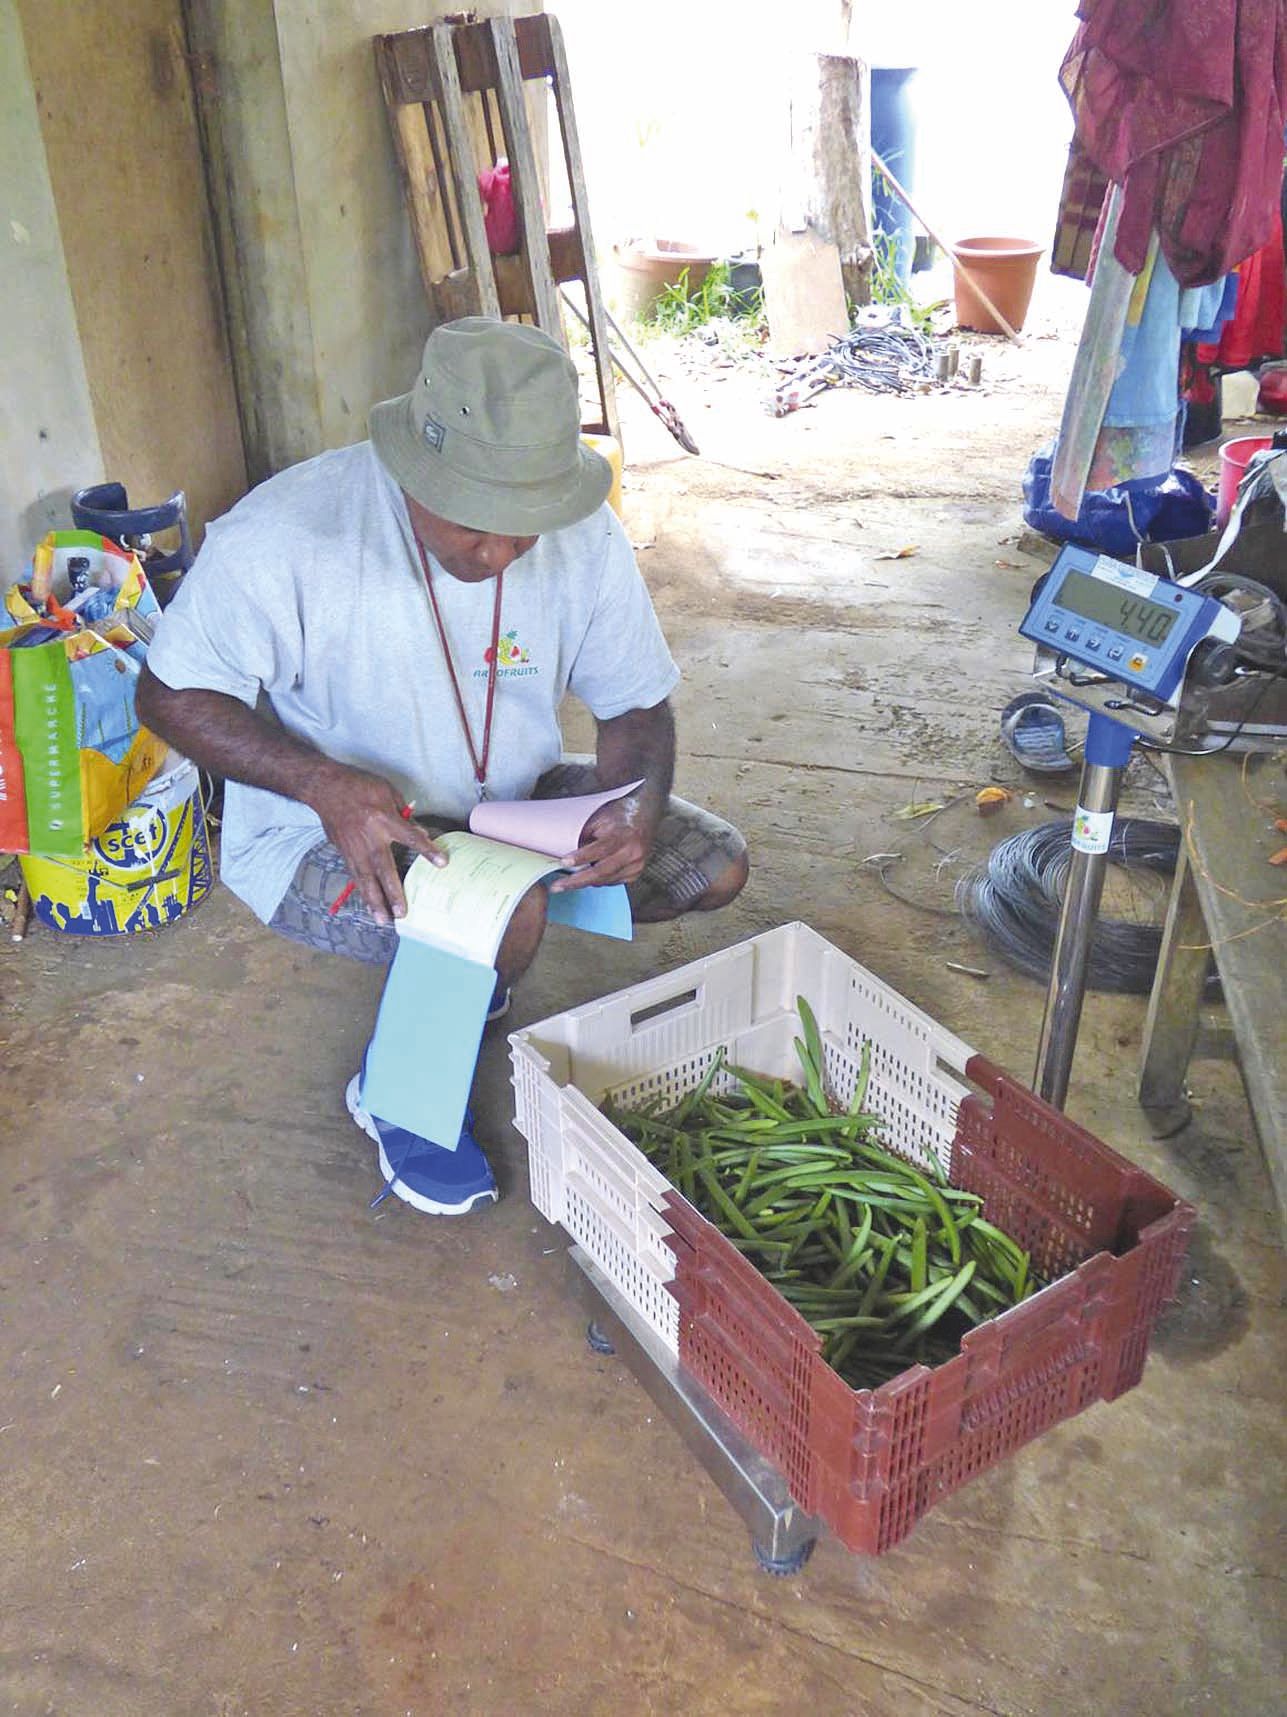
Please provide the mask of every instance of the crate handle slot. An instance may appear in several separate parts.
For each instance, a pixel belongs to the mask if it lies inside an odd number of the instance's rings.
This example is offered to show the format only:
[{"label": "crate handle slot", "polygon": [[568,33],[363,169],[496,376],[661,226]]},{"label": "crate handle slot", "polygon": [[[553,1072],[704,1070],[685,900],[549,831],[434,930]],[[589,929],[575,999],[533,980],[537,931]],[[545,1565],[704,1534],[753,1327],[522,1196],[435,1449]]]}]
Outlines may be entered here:
[{"label": "crate handle slot", "polygon": [[[963,1405],[959,1427],[964,1434],[973,1435],[1015,1411],[1020,1404],[1074,1382],[1089,1395],[1098,1395],[1103,1355],[1093,1339],[1078,1339],[1069,1331],[1061,1341],[1054,1332],[1039,1353],[1019,1372],[992,1381],[990,1385]],[[1057,1416],[1064,1419],[1077,1410],[1077,1405],[1069,1398]],[[1087,1379],[1076,1374],[1090,1371]]]},{"label": "crate handle slot", "polygon": [[689,1006],[699,1001],[701,994],[700,987],[687,990],[665,1000],[650,1005],[630,1014],[630,1023],[632,1031],[636,1031],[646,1024],[657,1018],[683,1007]]}]

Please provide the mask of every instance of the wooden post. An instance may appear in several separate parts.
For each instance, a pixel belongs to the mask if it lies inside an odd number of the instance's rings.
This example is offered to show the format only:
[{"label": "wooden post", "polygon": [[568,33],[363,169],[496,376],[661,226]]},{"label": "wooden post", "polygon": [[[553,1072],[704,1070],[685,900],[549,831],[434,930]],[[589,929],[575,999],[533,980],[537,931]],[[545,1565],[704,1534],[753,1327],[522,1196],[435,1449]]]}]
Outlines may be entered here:
[{"label": "wooden post", "polygon": [[1175,1131],[1189,1116],[1183,1085],[1198,1033],[1200,1004],[1210,960],[1203,915],[1185,845],[1182,839],[1166,915],[1161,947],[1144,1027],[1142,1061],[1138,1096],[1141,1107],[1158,1113],[1164,1132]]},{"label": "wooden post", "polygon": [[497,95],[505,134],[515,206],[519,217],[523,255],[527,262],[532,296],[532,312],[537,325],[561,340],[563,336],[557,293],[550,263],[536,162],[528,122],[513,18],[497,16],[489,22],[497,65]]},{"label": "wooden post", "polygon": [[[549,233],[551,256],[556,280],[579,278],[584,285],[602,421],[587,428],[608,434],[621,443],[606,319],[590,224],[583,163],[570,90],[571,86],[562,34],[557,18],[547,17],[550,59],[554,69],[553,87],[576,226],[571,232]],[[559,267],[559,245],[574,242],[581,254],[568,260],[580,263],[566,272]]]},{"label": "wooden post", "polygon": [[870,190],[870,78],[866,63],[846,55],[822,53],[816,57],[816,120],[812,128],[813,172],[817,187],[816,231],[837,245],[847,299],[855,305],[869,301],[873,224]]},{"label": "wooden post", "polygon": [[844,54],[798,54],[789,70],[785,149],[786,167],[774,240],[760,257],[772,349],[780,355],[820,352],[849,332],[849,302],[866,302],[872,253],[867,132],[867,72],[862,62]]}]

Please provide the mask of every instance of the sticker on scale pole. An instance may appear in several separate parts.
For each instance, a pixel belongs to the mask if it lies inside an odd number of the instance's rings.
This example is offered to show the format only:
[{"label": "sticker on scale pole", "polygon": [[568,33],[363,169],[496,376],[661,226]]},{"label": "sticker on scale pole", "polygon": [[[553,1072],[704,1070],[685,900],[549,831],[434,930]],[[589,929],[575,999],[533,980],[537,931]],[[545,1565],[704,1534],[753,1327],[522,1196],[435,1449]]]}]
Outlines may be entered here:
[{"label": "sticker on scale pole", "polygon": [[1114,812],[1093,812],[1078,806],[1074,816],[1070,843],[1075,850],[1090,854],[1106,853],[1109,848],[1114,818]]}]

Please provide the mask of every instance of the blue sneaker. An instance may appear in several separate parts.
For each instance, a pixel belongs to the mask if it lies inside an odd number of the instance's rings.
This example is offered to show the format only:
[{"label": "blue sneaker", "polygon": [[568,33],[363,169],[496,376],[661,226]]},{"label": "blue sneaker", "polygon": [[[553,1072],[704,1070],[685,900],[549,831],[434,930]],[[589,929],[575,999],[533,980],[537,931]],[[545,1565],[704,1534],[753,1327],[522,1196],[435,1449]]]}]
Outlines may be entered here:
[{"label": "blue sneaker", "polygon": [[373,1203],[391,1193],[420,1210],[430,1214],[461,1215],[484,1203],[497,1201],[498,1194],[490,1166],[471,1133],[471,1118],[467,1113],[456,1151],[448,1150],[406,1130],[381,1121],[360,1108],[360,1073],[350,1080],[345,1093],[347,1109],[355,1122],[377,1143],[379,1167],[386,1186]]}]

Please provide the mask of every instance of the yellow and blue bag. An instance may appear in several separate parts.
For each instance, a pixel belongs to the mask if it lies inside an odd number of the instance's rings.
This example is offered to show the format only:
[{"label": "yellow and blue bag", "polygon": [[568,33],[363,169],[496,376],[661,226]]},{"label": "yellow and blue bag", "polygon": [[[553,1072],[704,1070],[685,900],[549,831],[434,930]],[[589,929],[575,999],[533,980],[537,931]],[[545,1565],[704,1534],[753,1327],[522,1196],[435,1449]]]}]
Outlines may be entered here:
[{"label": "yellow and blue bag", "polygon": [[135,710],[135,687],[160,608],[135,555],[94,532],[52,531],[37,548],[29,585],[10,585],[3,602],[10,625],[0,632],[0,850],[78,859],[142,792],[165,756],[166,744],[139,725]]}]

